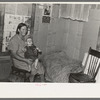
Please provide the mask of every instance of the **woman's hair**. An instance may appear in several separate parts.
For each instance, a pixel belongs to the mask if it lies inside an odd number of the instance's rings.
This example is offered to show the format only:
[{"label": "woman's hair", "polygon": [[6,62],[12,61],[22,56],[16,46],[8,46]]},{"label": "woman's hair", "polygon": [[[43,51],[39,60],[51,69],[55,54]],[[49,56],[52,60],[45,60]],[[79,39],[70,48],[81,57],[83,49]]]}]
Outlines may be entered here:
[{"label": "woman's hair", "polygon": [[25,23],[21,23],[17,26],[16,33],[17,34],[19,34],[19,31],[17,31],[21,29],[21,27],[26,26],[27,28],[27,30],[26,35],[28,32],[28,28],[26,24]]}]

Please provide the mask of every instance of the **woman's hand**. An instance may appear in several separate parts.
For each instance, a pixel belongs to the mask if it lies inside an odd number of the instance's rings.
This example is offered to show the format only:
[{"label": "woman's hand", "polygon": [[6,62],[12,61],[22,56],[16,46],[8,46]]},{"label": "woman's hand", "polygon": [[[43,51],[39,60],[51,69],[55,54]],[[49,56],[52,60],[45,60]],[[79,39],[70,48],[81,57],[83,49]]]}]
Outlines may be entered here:
[{"label": "woman's hand", "polygon": [[26,52],[26,48],[22,48],[22,51],[25,52]]}]

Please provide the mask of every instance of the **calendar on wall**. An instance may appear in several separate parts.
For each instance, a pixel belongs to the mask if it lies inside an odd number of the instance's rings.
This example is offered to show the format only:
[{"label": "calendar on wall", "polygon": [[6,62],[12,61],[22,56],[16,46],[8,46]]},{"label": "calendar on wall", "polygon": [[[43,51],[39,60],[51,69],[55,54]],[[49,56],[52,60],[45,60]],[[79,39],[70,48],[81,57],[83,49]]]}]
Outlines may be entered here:
[{"label": "calendar on wall", "polygon": [[[16,29],[19,23],[23,22],[24,23],[28,24],[28,25],[30,28],[29,24],[30,26],[29,22],[31,18],[31,16],[27,16],[17,15],[9,14],[5,14],[4,21],[4,25],[3,38],[2,48],[2,52],[6,52],[7,51],[7,47],[10,39],[16,34]],[[28,29],[28,34],[30,34],[30,29]]]}]

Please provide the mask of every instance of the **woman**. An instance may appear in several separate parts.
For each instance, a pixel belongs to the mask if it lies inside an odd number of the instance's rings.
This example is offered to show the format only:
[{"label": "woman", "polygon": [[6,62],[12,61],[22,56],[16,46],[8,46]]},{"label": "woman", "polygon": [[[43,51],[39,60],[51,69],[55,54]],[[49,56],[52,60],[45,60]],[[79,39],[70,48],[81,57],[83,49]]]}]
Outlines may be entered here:
[{"label": "woman", "polygon": [[[30,59],[26,59],[24,56],[24,54],[23,50],[26,45],[25,44],[25,38],[27,34],[28,30],[27,25],[23,23],[20,23],[17,28],[16,33],[11,39],[9,43],[9,50],[11,51],[12,57],[14,64],[14,66],[20,69],[25,69],[23,70],[31,71],[30,82],[31,80],[31,82],[34,81],[34,77],[38,72],[40,74],[41,80],[42,81],[44,81],[44,71],[43,67],[40,63],[38,64],[39,68],[37,71],[34,67],[34,64],[31,63],[33,63]],[[31,70],[30,70],[29,66],[31,66]]]}]

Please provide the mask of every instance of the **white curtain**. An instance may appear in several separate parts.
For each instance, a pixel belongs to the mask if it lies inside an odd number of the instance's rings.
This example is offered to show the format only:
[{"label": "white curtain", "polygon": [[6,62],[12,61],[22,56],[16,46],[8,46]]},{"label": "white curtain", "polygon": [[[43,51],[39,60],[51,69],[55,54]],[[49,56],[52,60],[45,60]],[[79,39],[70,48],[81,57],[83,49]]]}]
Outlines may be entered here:
[{"label": "white curtain", "polygon": [[89,12],[90,8],[90,5],[88,4],[61,4],[60,7],[59,17],[68,18],[69,18],[73,20],[87,21],[88,21]]}]

